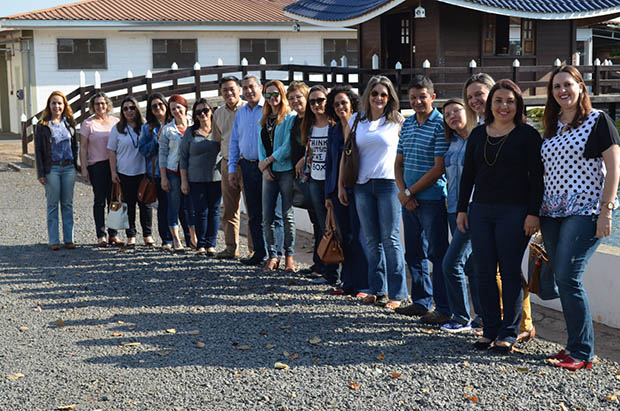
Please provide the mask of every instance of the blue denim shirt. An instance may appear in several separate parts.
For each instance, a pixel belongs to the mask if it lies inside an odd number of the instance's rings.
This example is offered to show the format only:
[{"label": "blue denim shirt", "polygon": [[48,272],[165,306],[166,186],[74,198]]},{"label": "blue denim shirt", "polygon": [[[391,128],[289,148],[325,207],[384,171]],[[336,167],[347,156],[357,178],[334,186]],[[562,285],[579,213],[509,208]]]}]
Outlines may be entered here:
[{"label": "blue denim shirt", "polygon": [[63,116],[63,120],[56,124],[52,121],[47,122],[51,132],[52,141],[51,148],[51,161],[73,161],[73,156],[71,142],[71,133],[67,127],[66,120]]},{"label": "blue denim shirt", "polygon": [[445,159],[445,174],[447,178],[447,195],[448,213],[456,213],[459,194],[459,189],[461,177],[464,165],[465,154],[467,143],[467,139],[464,139],[455,134],[452,137],[449,148],[444,157]]},{"label": "blue denim shirt", "polygon": [[264,101],[263,98],[254,108],[250,108],[249,103],[239,109],[235,117],[232,130],[229,144],[228,163],[229,173],[235,173],[237,164],[241,156],[248,160],[258,160],[258,138],[261,128],[260,123]]},{"label": "blue denim shirt", "polygon": [[155,177],[160,177],[159,160],[159,153],[158,134],[161,126],[156,124],[151,133],[150,126],[148,123],[142,125],[141,132],[139,138],[139,144],[138,148],[140,153],[146,158],[146,172],[150,177],[152,173],[152,165],[151,163],[154,157],[155,165]]}]

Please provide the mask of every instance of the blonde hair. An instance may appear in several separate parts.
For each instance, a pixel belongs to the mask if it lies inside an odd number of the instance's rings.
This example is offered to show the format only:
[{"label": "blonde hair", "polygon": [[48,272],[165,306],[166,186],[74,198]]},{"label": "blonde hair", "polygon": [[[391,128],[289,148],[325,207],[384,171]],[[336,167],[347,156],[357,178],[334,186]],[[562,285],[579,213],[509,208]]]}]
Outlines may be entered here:
[{"label": "blonde hair", "polygon": [[106,103],[106,110],[107,114],[112,113],[113,109],[114,109],[112,100],[108,97],[106,93],[100,91],[93,95],[89,101],[89,111],[94,114],[95,110],[94,111],[95,100],[99,98],[104,98]]},{"label": "blonde hair", "polygon": [[50,104],[53,97],[58,96],[63,100],[64,107],[62,115],[65,117],[71,126],[75,126],[76,123],[73,117],[73,113],[65,95],[59,91],[53,91],[48,98],[40,120],[40,125],[47,126],[52,116],[51,115]]},{"label": "blonde hair", "polygon": [[477,125],[479,120],[478,115],[469,105],[467,95],[467,89],[470,85],[475,83],[479,83],[486,87],[489,92],[495,84],[494,79],[489,75],[485,73],[478,73],[471,76],[465,83],[463,87],[462,96],[463,100],[465,103],[466,116],[468,125],[469,126],[470,122],[474,127]]},{"label": "blonde hair", "polygon": [[373,89],[378,85],[382,85],[386,87],[388,91],[388,102],[384,110],[383,116],[385,116],[387,122],[401,123],[402,117],[399,112],[399,98],[390,79],[381,75],[371,77],[365,90],[361,98],[361,106],[363,114],[360,120],[369,119],[370,111],[370,96]]},{"label": "blonde hair", "polygon": [[296,81],[291,81],[288,86],[286,95],[288,100],[288,96],[294,91],[298,91],[302,93],[306,99],[309,94],[309,87],[304,82],[294,80]]},{"label": "blonde hair", "polygon": [[[278,125],[284,120],[285,116],[289,113],[290,109],[288,104],[288,100],[286,95],[286,91],[282,82],[278,80],[273,80],[266,83],[263,89],[263,92],[266,93],[267,88],[271,86],[275,86],[280,94],[281,101],[279,109],[277,114],[276,125]],[[262,113],[263,113],[261,120],[261,126],[265,126],[268,118],[272,114],[272,110],[270,104],[266,101],[263,107]]]}]

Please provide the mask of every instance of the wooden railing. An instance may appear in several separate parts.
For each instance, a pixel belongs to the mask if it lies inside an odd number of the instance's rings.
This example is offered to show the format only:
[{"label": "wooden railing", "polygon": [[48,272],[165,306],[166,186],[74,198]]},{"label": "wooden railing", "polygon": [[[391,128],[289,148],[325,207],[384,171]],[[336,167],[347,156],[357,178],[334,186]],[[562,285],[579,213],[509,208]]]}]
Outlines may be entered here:
[{"label": "wooden railing", "polygon": [[[237,65],[201,67],[197,65],[192,69],[174,69],[136,77],[129,77],[100,84],[79,87],[66,95],[73,112],[75,119],[79,123],[91,114],[88,110],[88,101],[95,92],[102,91],[109,95],[116,108],[127,95],[133,96],[139,101],[145,101],[152,92],[159,92],[167,96],[174,94],[194,94],[197,99],[205,92],[218,90],[218,81],[225,75],[235,75],[240,78],[250,73],[260,77],[263,82],[269,79],[281,79],[286,85],[294,80],[302,80],[310,86],[321,84],[329,87],[341,83],[349,84],[361,92],[371,76],[380,74],[390,77],[401,97],[401,107],[409,108],[406,87],[411,77],[416,74],[423,74],[430,77],[440,98],[460,96],[463,83],[472,74],[482,72],[488,73],[495,78],[509,78],[518,83],[522,89],[529,92],[530,97],[526,99],[529,105],[537,105],[544,104],[544,96],[537,97],[536,88],[546,87],[548,79],[544,77],[553,70],[553,66],[519,66],[517,62],[511,66],[463,67],[428,67],[408,69],[370,69],[332,66],[286,65]],[[620,77],[615,75],[617,68],[612,65],[577,66],[587,79],[586,84],[590,87],[594,96],[598,96],[613,90],[620,90]],[[28,154],[28,145],[33,139],[34,127],[41,115],[41,111],[35,115],[22,121],[22,154]],[[598,100],[615,108],[616,102],[620,102],[620,93]]]}]

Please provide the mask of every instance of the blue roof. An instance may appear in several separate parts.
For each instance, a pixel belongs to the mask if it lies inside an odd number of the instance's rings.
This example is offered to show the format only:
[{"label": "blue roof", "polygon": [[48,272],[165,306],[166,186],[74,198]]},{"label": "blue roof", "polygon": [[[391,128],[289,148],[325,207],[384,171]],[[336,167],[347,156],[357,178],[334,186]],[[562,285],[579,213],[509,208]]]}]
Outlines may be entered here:
[{"label": "blue roof", "polygon": [[[526,13],[540,14],[542,19],[546,15],[564,15],[577,13],[582,15],[574,17],[587,17],[620,12],[620,10],[608,10],[620,6],[620,0],[436,0],[441,2],[500,14]],[[332,22],[351,20],[359,18],[374,11],[383,6],[393,7],[403,2],[403,0],[299,0],[283,8],[290,17],[299,17],[317,21]],[[561,16],[569,19],[572,16]]]}]

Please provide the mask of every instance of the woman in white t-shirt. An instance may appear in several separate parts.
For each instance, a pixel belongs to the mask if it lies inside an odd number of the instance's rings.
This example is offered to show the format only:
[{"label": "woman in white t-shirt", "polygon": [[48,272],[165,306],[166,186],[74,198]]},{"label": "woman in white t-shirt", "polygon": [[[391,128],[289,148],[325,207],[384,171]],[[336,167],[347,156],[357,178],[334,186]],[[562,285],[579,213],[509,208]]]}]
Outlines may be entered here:
[{"label": "woman in white t-shirt", "polygon": [[136,240],[136,227],[135,222],[137,202],[140,210],[140,220],[145,245],[154,246],[151,229],[152,225],[152,209],[137,199],[138,188],[145,173],[145,158],[138,150],[138,143],[141,127],[144,121],[136,99],[132,97],[126,97],[121,104],[120,122],[111,130],[107,146],[109,153],[111,177],[114,183],[120,183],[124,200],[128,206],[129,229],[126,230],[127,240],[127,245],[135,248]]},{"label": "woman in white t-shirt", "polygon": [[[384,76],[374,76],[370,80],[362,96],[362,110],[350,118],[351,133],[345,133],[345,141],[355,131],[355,141],[359,154],[359,166],[357,182],[354,188],[357,209],[368,247],[368,277],[370,293],[363,301],[392,309],[397,308],[408,296],[406,281],[404,259],[400,237],[401,206],[397,197],[398,191],[395,181],[394,167],[400,130],[403,119],[399,112],[399,99],[390,80]],[[339,198],[342,204],[346,203],[346,194],[341,170],[338,186]]]},{"label": "woman in white t-shirt", "polygon": [[[306,146],[305,160],[309,169],[308,182],[308,188],[312,205],[316,214],[320,230],[319,236],[323,236],[325,229],[326,210],[325,201],[326,158],[327,154],[328,132],[330,124],[326,111],[326,104],[328,92],[324,86],[318,85],[311,88],[308,95],[308,102],[301,127],[301,143]],[[339,283],[338,264],[329,264],[324,267],[323,275],[324,281],[335,286]]]}]

